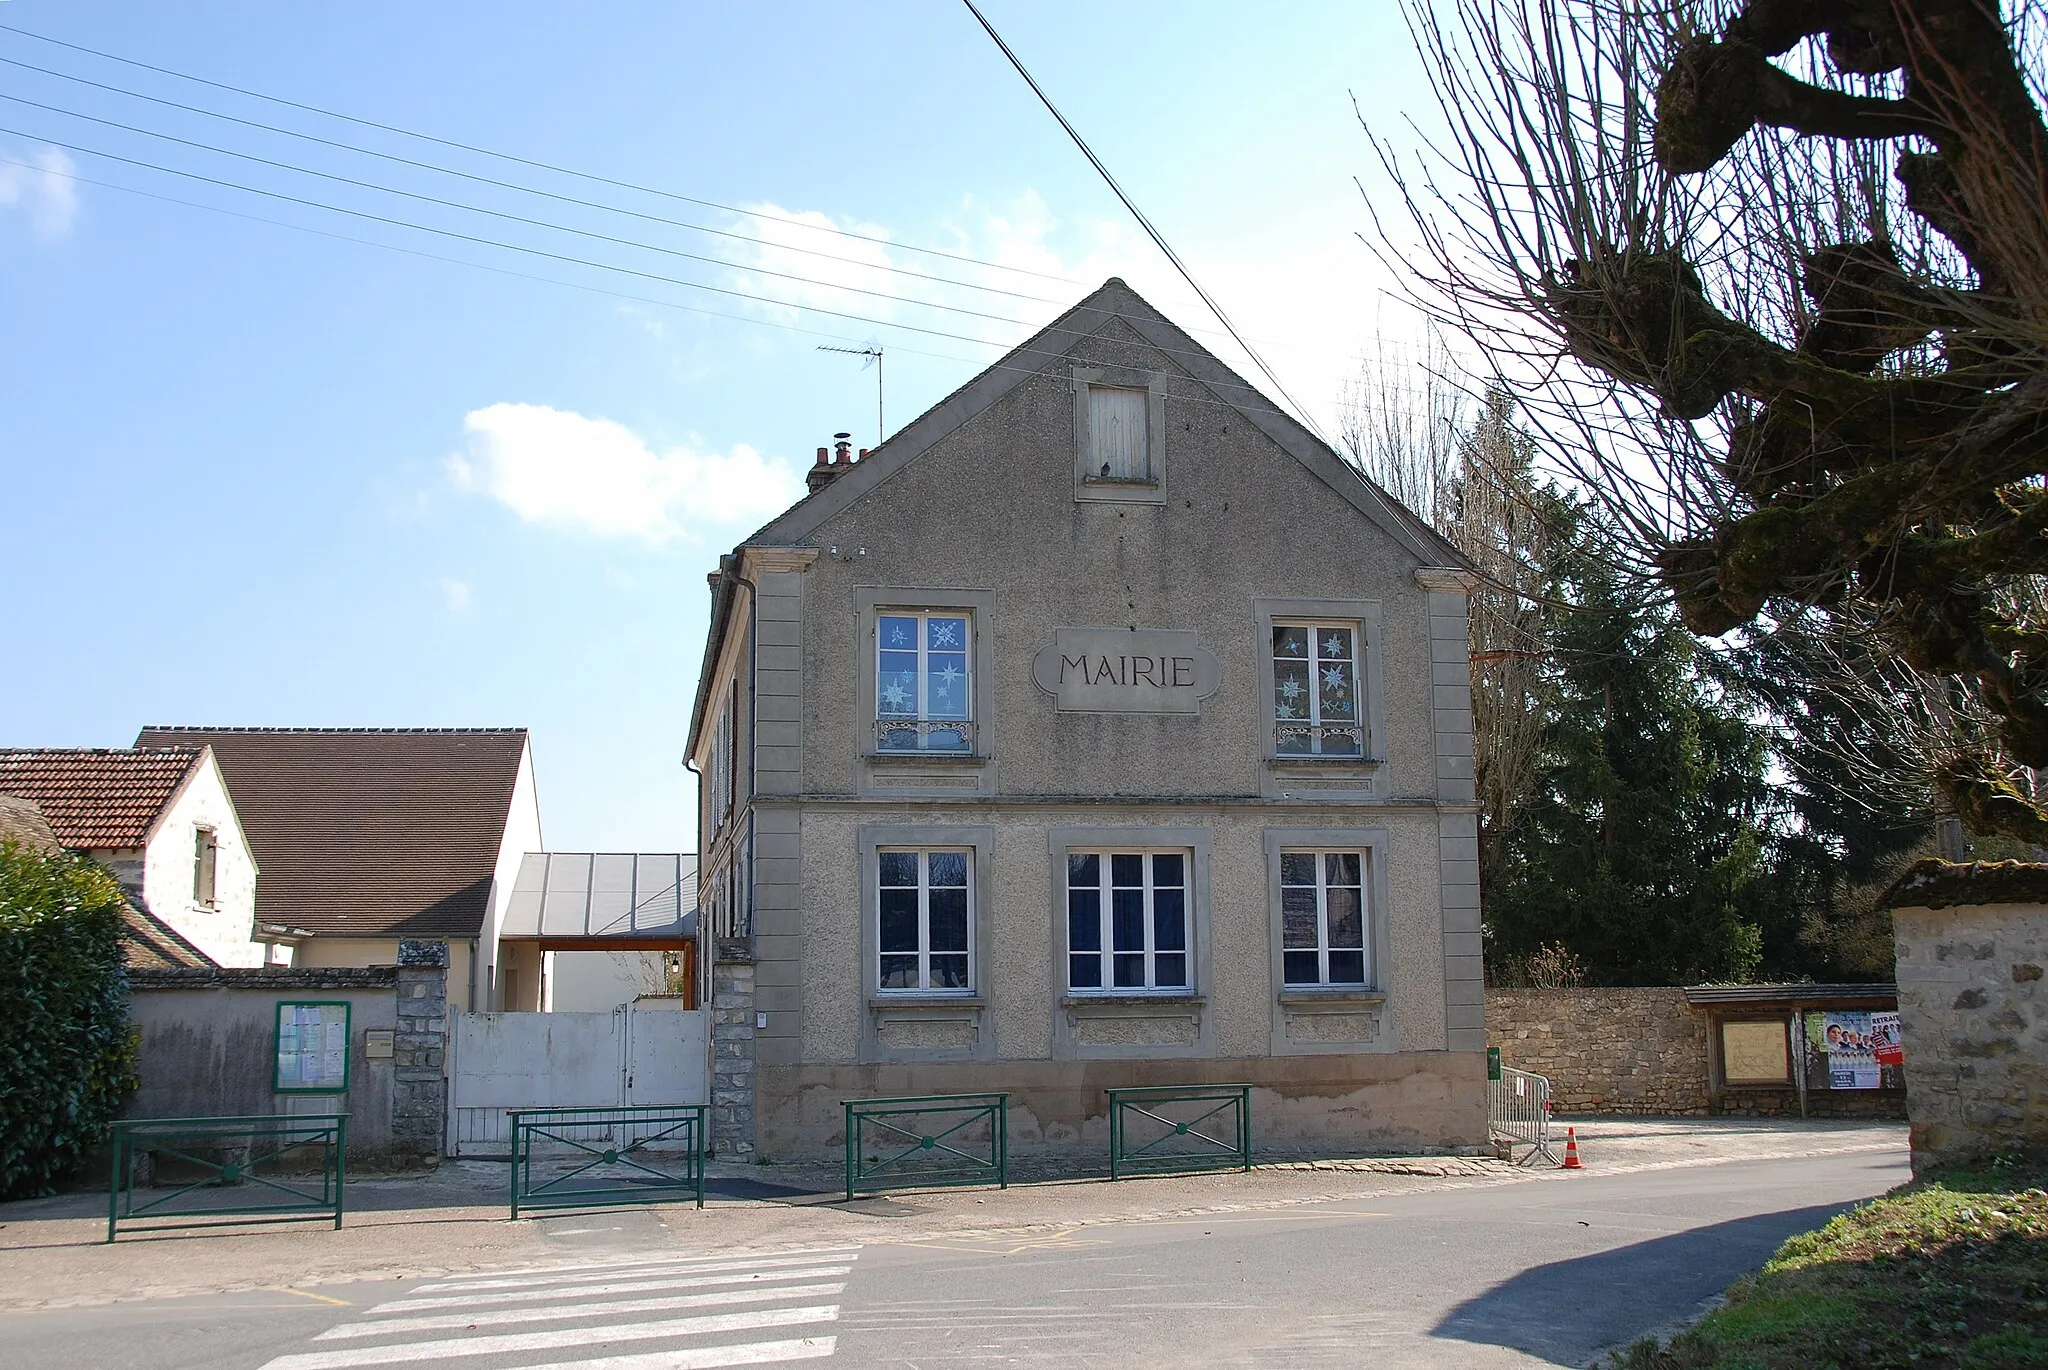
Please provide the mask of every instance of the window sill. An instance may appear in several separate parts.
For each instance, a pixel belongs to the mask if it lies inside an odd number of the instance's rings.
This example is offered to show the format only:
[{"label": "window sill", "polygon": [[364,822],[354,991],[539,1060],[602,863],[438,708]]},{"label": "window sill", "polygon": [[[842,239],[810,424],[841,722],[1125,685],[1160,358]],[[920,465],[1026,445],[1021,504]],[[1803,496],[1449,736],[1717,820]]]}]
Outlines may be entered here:
[{"label": "window sill", "polygon": [[1384,759],[1366,756],[1270,754],[1265,759],[1267,765],[1277,768],[1299,767],[1307,769],[1346,767],[1360,769],[1377,769],[1384,764]]},{"label": "window sill", "polygon": [[899,994],[877,994],[870,998],[870,1009],[877,1011],[910,1011],[970,1008],[979,1009],[986,1007],[987,999],[975,994],[905,993]]},{"label": "window sill", "polygon": [[905,762],[922,764],[933,763],[964,765],[986,764],[991,758],[984,754],[950,751],[886,751],[876,750],[862,753],[864,760],[886,762]]},{"label": "window sill", "polygon": [[1306,1008],[1327,1005],[1360,1006],[1376,1006],[1384,1004],[1387,997],[1385,991],[1362,987],[1357,988],[1336,986],[1324,987],[1295,986],[1284,989],[1277,998],[1283,1007]]},{"label": "window sill", "polygon": [[1157,491],[1161,482],[1148,478],[1124,478],[1093,476],[1083,477],[1083,487],[1116,490],[1130,490]]}]

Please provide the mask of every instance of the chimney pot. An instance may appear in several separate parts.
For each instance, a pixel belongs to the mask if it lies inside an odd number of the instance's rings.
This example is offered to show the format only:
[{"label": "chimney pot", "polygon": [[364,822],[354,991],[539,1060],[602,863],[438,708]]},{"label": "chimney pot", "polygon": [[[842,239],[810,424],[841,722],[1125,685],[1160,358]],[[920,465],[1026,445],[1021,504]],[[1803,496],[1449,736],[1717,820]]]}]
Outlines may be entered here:
[{"label": "chimney pot", "polygon": [[858,449],[858,460],[864,460],[868,457],[870,449],[864,448]]},{"label": "chimney pot", "polygon": [[821,446],[816,449],[815,465],[822,466],[827,465],[829,453],[828,448]]},{"label": "chimney pot", "polygon": [[850,464],[851,458],[850,432],[839,432],[834,434],[833,465],[845,465]]}]

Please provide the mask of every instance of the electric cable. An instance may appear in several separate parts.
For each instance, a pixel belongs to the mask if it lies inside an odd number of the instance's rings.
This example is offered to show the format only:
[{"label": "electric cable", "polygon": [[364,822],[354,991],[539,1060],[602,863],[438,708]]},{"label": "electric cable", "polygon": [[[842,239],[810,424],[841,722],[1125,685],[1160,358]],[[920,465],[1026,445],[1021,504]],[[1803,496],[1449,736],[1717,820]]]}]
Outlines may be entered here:
[{"label": "electric cable", "polygon": [[970,255],[897,243],[887,238],[785,216],[763,214],[718,202],[579,170],[416,131],[186,73],[40,34],[14,25],[0,24],[0,30],[116,63],[359,126],[573,178],[730,213],[755,217],[814,232],[823,232],[995,270],[1036,277],[1068,285],[1084,286],[1088,283],[1052,273],[983,260]]},{"label": "electric cable", "polygon": [[1292,397],[1274,372],[1242,336],[1214,298],[1200,284],[1150,220],[1140,210],[1072,124],[1056,106],[1014,52],[972,0],[962,2],[1086,158],[1167,259],[1279,393],[1325,446],[1331,446],[1302,405]]},{"label": "electric cable", "polygon": [[[720,229],[563,194],[382,151],[155,96],[0,55],[3,64],[134,99],[266,132],[397,164],[572,205],[625,216],[673,227],[850,265],[1043,304],[1060,305],[1060,300],[918,271],[887,263],[879,263],[774,241],[734,230]],[[74,112],[50,106],[37,106],[70,115]],[[19,97],[7,96],[20,103],[35,104]]]}]

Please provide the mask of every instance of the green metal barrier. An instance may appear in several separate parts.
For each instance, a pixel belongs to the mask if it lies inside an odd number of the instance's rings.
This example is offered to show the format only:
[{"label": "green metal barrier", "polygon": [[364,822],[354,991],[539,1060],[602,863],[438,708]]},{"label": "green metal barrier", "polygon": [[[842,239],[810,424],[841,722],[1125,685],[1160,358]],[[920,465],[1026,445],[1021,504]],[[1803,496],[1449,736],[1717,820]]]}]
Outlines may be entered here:
[{"label": "green metal barrier", "polygon": [[1134,1087],[1109,1090],[1111,1179],[1119,1179],[1128,1174],[1236,1167],[1248,1171],[1251,1166],[1250,1085],[1223,1085]]},{"label": "green metal barrier", "polygon": [[1007,1188],[1007,1092],[957,1095],[911,1096],[843,1101],[844,1115],[846,1196],[851,1202],[859,1191],[987,1184]]},{"label": "green metal barrier", "polygon": [[121,1226],[164,1219],[182,1219],[176,1227],[206,1227],[255,1222],[330,1218],[337,1229],[342,1225],[346,1113],[120,1120],[113,1127],[107,1242],[113,1243]]},{"label": "green metal barrier", "polygon": [[704,1207],[707,1105],[561,1108],[511,1110],[511,1218],[517,1219],[523,1209],[588,1208],[691,1200]]}]

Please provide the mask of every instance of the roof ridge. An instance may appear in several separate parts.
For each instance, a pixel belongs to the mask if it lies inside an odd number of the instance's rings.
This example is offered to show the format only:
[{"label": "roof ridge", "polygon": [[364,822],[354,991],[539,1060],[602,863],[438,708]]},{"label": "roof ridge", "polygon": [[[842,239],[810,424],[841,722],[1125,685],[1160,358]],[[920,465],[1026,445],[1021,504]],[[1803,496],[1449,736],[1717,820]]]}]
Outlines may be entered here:
[{"label": "roof ridge", "polygon": [[166,756],[176,754],[196,757],[205,749],[199,746],[165,745],[149,747],[0,747],[0,755],[93,756]]},{"label": "roof ridge", "polygon": [[308,726],[225,725],[221,726],[146,724],[138,732],[145,733],[306,734],[363,735],[457,735],[526,733],[531,730],[524,726],[471,726],[449,727],[413,726]]}]

